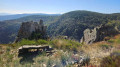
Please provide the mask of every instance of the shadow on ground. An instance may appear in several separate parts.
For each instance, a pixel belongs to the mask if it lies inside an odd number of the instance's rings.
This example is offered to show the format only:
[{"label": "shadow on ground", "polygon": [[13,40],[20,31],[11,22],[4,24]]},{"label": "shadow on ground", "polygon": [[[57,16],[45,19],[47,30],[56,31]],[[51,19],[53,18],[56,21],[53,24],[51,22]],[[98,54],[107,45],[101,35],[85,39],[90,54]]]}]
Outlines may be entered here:
[{"label": "shadow on ground", "polygon": [[36,50],[36,52],[32,52],[20,53],[19,52],[18,57],[22,57],[22,59],[20,59],[20,63],[22,64],[29,63],[33,63],[34,62],[33,58],[34,58],[38,55],[40,55],[40,52],[39,54]]}]

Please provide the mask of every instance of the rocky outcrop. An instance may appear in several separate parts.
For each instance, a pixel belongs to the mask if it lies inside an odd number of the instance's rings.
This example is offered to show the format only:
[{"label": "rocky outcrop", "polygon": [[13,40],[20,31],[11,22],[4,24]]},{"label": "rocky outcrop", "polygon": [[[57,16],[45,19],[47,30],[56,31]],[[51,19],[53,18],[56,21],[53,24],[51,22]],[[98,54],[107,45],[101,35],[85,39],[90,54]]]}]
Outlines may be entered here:
[{"label": "rocky outcrop", "polygon": [[24,38],[27,39],[40,39],[38,38],[45,39],[47,37],[46,34],[46,30],[47,26],[44,26],[43,21],[44,20],[40,20],[40,22],[35,22],[31,21],[27,22],[23,22],[20,28],[16,39],[15,42],[17,42]]},{"label": "rocky outcrop", "polygon": [[106,25],[101,25],[99,26],[98,26],[93,29],[85,29],[83,33],[83,36],[80,41],[81,43],[84,42],[86,44],[93,44],[91,43],[101,41],[105,38],[103,37],[112,36],[117,34],[120,32],[116,29],[117,27]]}]

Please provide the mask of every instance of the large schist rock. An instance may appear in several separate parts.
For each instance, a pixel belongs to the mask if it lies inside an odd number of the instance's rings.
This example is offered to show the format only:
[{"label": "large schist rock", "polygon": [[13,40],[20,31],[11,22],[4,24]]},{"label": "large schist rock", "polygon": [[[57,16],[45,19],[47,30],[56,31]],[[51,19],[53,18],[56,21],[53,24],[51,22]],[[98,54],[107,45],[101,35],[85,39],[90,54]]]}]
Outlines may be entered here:
[{"label": "large schist rock", "polygon": [[117,28],[117,27],[106,25],[101,25],[99,26],[98,26],[92,29],[85,29],[83,33],[83,36],[80,41],[82,44],[84,42],[86,44],[92,44],[94,42],[102,41],[105,37],[109,36],[113,36],[119,33],[118,29]]},{"label": "large schist rock", "polygon": [[17,42],[24,38],[27,39],[32,36],[33,33],[36,32],[41,34],[41,38],[44,39],[47,37],[46,32],[47,26],[44,26],[43,21],[44,20],[40,20],[40,22],[35,22],[31,21],[27,22],[23,22],[20,28],[16,39],[15,42]]}]

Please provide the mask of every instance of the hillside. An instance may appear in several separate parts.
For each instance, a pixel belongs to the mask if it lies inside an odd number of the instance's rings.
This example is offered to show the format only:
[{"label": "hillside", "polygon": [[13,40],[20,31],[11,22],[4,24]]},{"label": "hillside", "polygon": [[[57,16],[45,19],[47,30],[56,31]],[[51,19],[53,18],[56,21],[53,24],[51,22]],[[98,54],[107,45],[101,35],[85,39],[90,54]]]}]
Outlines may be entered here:
[{"label": "hillside", "polygon": [[87,11],[81,11],[77,10],[79,11],[73,11],[60,15],[48,15],[50,16],[46,15],[33,15],[24,17],[17,19],[11,20],[1,21],[0,24],[0,28],[1,26],[0,31],[1,31],[0,36],[0,43],[8,43],[13,42],[16,36],[17,30],[18,32],[19,27],[23,21],[31,21],[31,20],[35,21],[39,21],[41,18],[44,22],[44,24],[48,26],[48,31],[47,29],[48,34],[51,38],[53,36],[63,35],[67,36],[71,39],[74,39],[79,41],[83,35],[83,31],[87,28],[92,28],[98,26],[98,25],[107,23],[115,21],[113,22],[118,23],[119,23],[120,15],[120,13],[110,14],[104,14],[95,12]]},{"label": "hillside", "polygon": [[[83,31],[87,28],[92,28],[102,24],[105,24],[113,20],[118,20],[120,19],[120,14],[105,14],[93,12],[87,11],[71,11],[73,12],[69,12],[62,15],[61,16],[58,20],[58,21],[50,25],[49,24],[48,31],[49,35],[53,36],[60,35],[65,35],[72,39],[80,40],[81,36],[83,36]],[[120,21],[116,21],[118,22]]]},{"label": "hillside", "polygon": [[[24,17],[18,19],[2,21],[0,23],[0,32],[1,30],[0,37],[0,43],[10,43],[8,44],[0,44],[0,66],[5,67],[3,66],[12,67],[100,67],[98,66],[105,67],[119,67],[120,57],[120,15],[118,14],[103,14],[94,12],[86,11],[73,11],[64,14],[60,16],[47,16],[35,15]],[[16,33],[18,35],[16,41],[12,43],[16,37]],[[83,42],[79,42],[82,36]],[[49,37],[45,34],[47,34],[52,37]],[[49,27],[47,28],[43,23]],[[63,36],[58,36],[58,35],[62,35]],[[86,38],[87,39],[89,40],[87,42]]]},{"label": "hillside", "polygon": [[[50,67],[54,66],[59,67],[67,67],[65,66],[72,67],[85,67],[83,66],[90,67],[96,67],[100,66],[105,67],[119,67],[120,57],[120,34],[110,38],[110,40],[104,41],[99,42],[88,45],[82,44],[76,41],[72,40],[56,38],[56,39],[50,41],[48,40],[42,40],[40,39],[36,41],[34,40],[26,40],[24,39],[20,42],[12,44],[0,44],[0,64],[2,67],[6,66],[11,67],[31,67],[29,66],[36,67]],[[20,55],[18,51],[19,47],[24,46],[22,45],[26,45],[30,46],[30,45],[34,46],[39,45],[43,45],[41,46],[48,45],[52,47],[54,52],[49,55],[47,52],[40,52],[36,53],[34,50],[30,50],[33,52],[30,52]]]},{"label": "hillside", "polygon": [[22,22],[25,21],[31,21],[31,20],[35,21],[39,21],[41,18],[43,20],[45,25],[48,25],[54,21],[56,21],[59,16],[46,16],[48,15],[45,16],[41,15],[43,16],[39,15],[31,15],[33,16],[28,16],[13,20],[0,21],[0,43],[10,43],[14,41],[17,33]]},{"label": "hillside", "polygon": [[48,16],[59,16],[61,14],[46,14],[38,13],[34,13],[32,14],[15,14],[11,15],[13,14],[9,15],[1,15],[0,17],[0,21],[9,20],[16,19],[27,16],[35,15]]}]

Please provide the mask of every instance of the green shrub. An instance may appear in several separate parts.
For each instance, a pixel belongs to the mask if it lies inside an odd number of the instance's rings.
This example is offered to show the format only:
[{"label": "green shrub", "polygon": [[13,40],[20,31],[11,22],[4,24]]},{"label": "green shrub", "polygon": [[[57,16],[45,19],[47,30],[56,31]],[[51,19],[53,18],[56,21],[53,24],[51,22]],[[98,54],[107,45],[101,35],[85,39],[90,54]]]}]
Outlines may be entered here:
[{"label": "green shrub", "polygon": [[[19,42],[17,43],[20,45],[37,45],[46,44],[50,43],[48,41],[41,39],[37,40],[33,40],[23,39]],[[14,45],[13,44],[13,46],[14,46]]]},{"label": "green shrub", "polygon": [[112,43],[116,42],[113,40],[108,40],[108,42]]},{"label": "green shrub", "polygon": [[52,67],[53,63],[53,60],[49,58],[47,63],[47,67]]},{"label": "green shrub", "polygon": [[23,39],[19,42],[19,45],[32,45],[37,44],[35,40],[31,40]]},{"label": "green shrub", "polygon": [[[44,44],[49,45],[53,47],[58,49],[69,50],[73,50],[77,51],[77,48],[82,46],[83,45],[78,42],[73,40],[63,39],[55,39],[51,41],[43,40],[44,39],[34,40],[22,39],[21,41],[17,43],[19,46],[26,45],[40,45]],[[15,44],[11,45],[14,46],[15,46]]]},{"label": "green shrub", "polygon": [[120,66],[119,62],[120,64],[120,52],[113,52],[110,56],[103,58],[103,60],[101,62],[101,66],[104,67],[119,67]]},{"label": "green shrub", "polygon": [[63,39],[53,39],[55,40],[51,41],[52,46],[59,49],[68,50],[77,50],[77,48],[82,46],[83,45],[78,42],[73,40]]},{"label": "green shrub", "polygon": [[42,38],[42,33],[41,35],[39,31],[35,31],[37,32],[32,32],[31,36],[27,39],[33,40],[33,39],[37,40],[41,38]]},{"label": "green shrub", "polygon": [[104,44],[99,46],[103,49],[107,49],[112,47],[112,45],[110,45]]},{"label": "green shrub", "polygon": [[116,39],[116,43],[120,44],[120,39]]},{"label": "green shrub", "polygon": [[108,40],[108,42],[113,43],[115,43],[120,44],[120,39],[118,38],[119,39],[114,39]]},{"label": "green shrub", "polygon": [[84,57],[82,64],[83,66],[87,65],[88,66],[90,62],[90,56],[88,55]]},{"label": "green shrub", "polygon": [[62,65],[66,65],[66,61],[70,58],[69,57],[65,55],[61,55],[61,61]]},{"label": "green shrub", "polygon": [[40,39],[36,41],[38,42],[36,43],[41,44],[48,44],[48,41]]},{"label": "green shrub", "polygon": [[6,50],[9,51],[11,50],[11,47],[7,47]]},{"label": "green shrub", "polygon": [[83,45],[78,42],[73,40],[66,40],[67,44],[66,45],[66,49],[71,49],[69,50],[77,51],[77,48],[82,46]]}]

